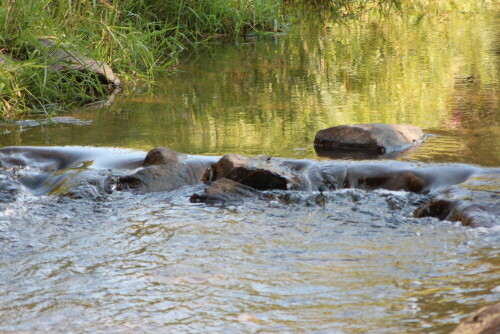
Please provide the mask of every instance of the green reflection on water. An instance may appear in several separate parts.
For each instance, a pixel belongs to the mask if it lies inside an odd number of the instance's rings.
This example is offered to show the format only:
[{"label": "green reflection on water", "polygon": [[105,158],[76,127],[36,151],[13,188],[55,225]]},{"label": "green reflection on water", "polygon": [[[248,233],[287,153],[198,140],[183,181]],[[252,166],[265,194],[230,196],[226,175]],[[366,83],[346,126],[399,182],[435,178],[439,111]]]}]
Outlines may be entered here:
[{"label": "green reflection on water", "polygon": [[317,130],[334,125],[375,122],[394,123],[412,123],[438,135],[408,158],[424,161],[460,161],[485,165],[500,165],[499,130],[500,23],[497,15],[489,13],[456,13],[443,16],[385,19],[373,18],[341,24],[309,22],[300,24],[288,35],[239,41],[230,45],[212,45],[191,54],[177,74],[166,78],[154,96],[136,96],[118,99],[110,109],[74,112],[75,117],[94,120],[91,126],[55,125],[2,137],[6,145],[82,145],[115,146],[149,149],[159,145],[187,153],[206,154],[222,154],[230,152],[245,154],[266,154],[291,157],[316,157],[311,144]]}]

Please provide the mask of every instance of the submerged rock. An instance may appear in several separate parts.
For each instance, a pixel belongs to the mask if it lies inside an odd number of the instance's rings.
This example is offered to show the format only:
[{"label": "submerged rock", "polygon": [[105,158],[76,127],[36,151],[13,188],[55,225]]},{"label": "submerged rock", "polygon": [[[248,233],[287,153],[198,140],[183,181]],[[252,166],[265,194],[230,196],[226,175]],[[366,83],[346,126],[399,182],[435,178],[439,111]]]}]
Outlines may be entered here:
[{"label": "submerged rock", "polygon": [[372,169],[370,170],[362,170],[355,168],[348,170],[345,178],[344,187],[349,188],[355,188],[367,190],[385,189],[397,191],[400,190],[417,193],[421,193],[425,188],[426,184],[424,180],[410,171],[385,171],[379,170],[378,172]]},{"label": "submerged rock", "polygon": [[250,187],[226,178],[221,178],[214,182],[204,190],[203,194],[194,194],[190,197],[190,201],[194,203],[204,202],[205,203],[221,203],[242,202],[244,199],[260,197],[262,194],[258,191]]},{"label": "submerged rock", "polygon": [[68,182],[51,190],[50,194],[72,199],[104,200],[107,196],[113,192],[113,185],[114,183],[111,175],[109,171],[91,171],[87,170],[75,176]]},{"label": "submerged rock", "polygon": [[149,192],[168,191],[176,189],[182,186],[200,183],[203,174],[212,161],[206,160],[189,160],[187,155],[165,148],[159,147],[149,151],[143,163],[143,168],[131,175],[119,177],[117,183],[117,190],[133,190],[143,192]]},{"label": "submerged rock", "polygon": [[258,190],[280,189],[285,190],[292,187],[292,181],[284,175],[287,172],[278,166],[274,166],[268,163],[270,158],[263,159],[251,158],[235,154],[230,154],[223,157],[206,171],[202,179],[203,183],[207,183],[224,178],[234,181]]},{"label": "submerged rock", "polygon": [[0,162],[5,168],[20,167],[30,167],[35,169],[39,169],[43,171],[55,171],[61,169],[70,167],[77,159],[75,154],[62,150],[58,150],[50,148],[24,147],[4,147],[0,149]]},{"label": "submerged rock", "polygon": [[112,169],[135,169],[142,165],[144,158],[144,153],[124,150],[105,148],[73,147],[32,147],[13,146],[0,148],[0,164],[7,168],[28,168],[48,172],[87,165],[95,168]]},{"label": "submerged rock", "polygon": [[359,124],[350,126],[346,125],[336,126],[318,131],[315,137],[314,144],[316,150],[320,155],[324,155],[325,153],[338,151],[342,152],[351,151],[357,154],[363,154],[362,158],[376,157],[378,155],[405,151],[418,144],[424,139],[424,135],[421,129],[412,125],[394,125],[375,123],[373,124]]},{"label": "submerged rock", "polygon": [[448,217],[450,213],[454,203],[450,201],[441,199],[439,200],[435,200],[425,203],[415,210],[414,215],[415,218],[432,217],[438,218],[440,220],[444,220]]},{"label": "submerged rock", "polygon": [[479,309],[466,319],[461,322],[450,334],[496,334],[500,333],[500,303],[493,305],[488,307],[484,307]]},{"label": "submerged rock", "polygon": [[234,154],[230,154],[223,157],[206,171],[202,179],[206,184],[224,177],[259,190],[295,190],[316,191],[333,190],[345,188],[355,188],[369,191],[379,189],[427,194],[464,182],[481,170],[472,166],[456,165],[448,165],[424,167],[400,162],[379,164],[369,163],[358,163],[339,161],[327,161],[317,162],[306,160],[270,159],[250,158]]},{"label": "submerged rock", "polygon": [[491,227],[500,221],[500,207],[498,204],[500,197],[500,173],[494,173],[488,174],[484,173],[481,175],[474,176],[459,184],[453,185],[440,192],[436,195],[434,200],[425,203],[414,212],[415,218],[428,217],[434,217],[441,220],[460,221],[463,225],[475,227]]}]

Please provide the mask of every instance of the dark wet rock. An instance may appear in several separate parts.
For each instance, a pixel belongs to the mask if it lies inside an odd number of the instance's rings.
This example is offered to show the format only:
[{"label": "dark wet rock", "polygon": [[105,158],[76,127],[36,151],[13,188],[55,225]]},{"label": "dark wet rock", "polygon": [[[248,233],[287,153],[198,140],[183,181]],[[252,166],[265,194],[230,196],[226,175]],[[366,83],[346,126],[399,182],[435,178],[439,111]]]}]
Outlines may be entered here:
[{"label": "dark wet rock", "polygon": [[400,152],[394,152],[390,155],[378,153],[377,151],[365,151],[360,149],[352,150],[333,148],[324,147],[315,145],[315,149],[316,153],[319,157],[322,157],[339,160],[342,159],[363,160],[374,159],[387,159],[394,158],[400,155]]},{"label": "dark wet rock", "polygon": [[455,221],[460,221],[464,226],[479,227],[491,227],[497,224],[500,220],[500,209],[497,208],[490,203],[472,203],[465,201],[457,201],[446,220]]},{"label": "dark wet rock", "polygon": [[208,183],[219,179],[226,178],[258,190],[282,189],[284,190],[292,187],[292,180],[283,174],[288,173],[284,169],[270,163],[270,159],[266,158],[265,160],[256,158],[251,158],[235,154],[230,154],[223,157],[206,171],[202,179],[203,182]]},{"label": "dark wet rock", "polygon": [[170,149],[160,147],[152,149],[148,152],[144,160],[143,165],[145,167],[156,165],[168,165],[180,163],[181,161],[185,160],[187,156],[185,154],[179,153]]},{"label": "dark wet rock", "polygon": [[392,169],[381,166],[370,166],[368,169],[367,166],[361,166],[357,167],[353,167],[347,170],[344,182],[344,187],[349,188],[357,188],[367,190],[383,189],[399,191],[400,190],[418,193],[422,192],[425,189],[426,183],[423,179],[411,171]]},{"label": "dark wet rock", "polygon": [[117,87],[121,85],[119,78],[114,73],[109,65],[103,62],[99,62],[84,56],[78,52],[70,49],[67,45],[62,44],[50,39],[39,39],[38,41],[44,50],[52,58],[53,64],[49,65],[48,69],[54,71],[65,71],[69,69],[75,70],[84,73],[89,73],[97,75],[103,84],[111,85]]},{"label": "dark wet rock", "polygon": [[318,131],[315,137],[314,144],[316,151],[321,155],[334,154],[337,150],[342,157],[350,157],[345,155],[345,151],[351,151],[355,154],[361,154],[360,158],[372,158],[378,155],[404,151],[418,144],[424,139],[424,135],[421,129],[412,125],[393,125],[376,123],[374,124],[359,124],[350,126],[346,125],[336,126]]},{"label": "dark wet rock", "polygon": [[168,191],[173,190],[185,185],[190,185],[200,183],[202,176],[205,171],[213,161],[211,160],[202,160],[188,159],[187,155],[168,149],[159,147],[149,151],[143,163],[143,168],[132,175],[124,176],[119,178],[117,184],[117,190],[131,190],[143,192],[149,192]]},{"label": "dark wet rock", "polygon": [[333,202],[338,199],[338,194],[332,193],[325,193],[322,191],[295,191],[291,192],[277,191],[273,191],[263,194],[267,200],[276,201],[282,204],[289,205],[297,205],[309,207],[314,207],[318,206],[323,207],[325,206],[327,202]]},{"label": "dark wet rock", "polygon": [[439,218],[437,219],[443,220],[448,217],[450,213],[454,203],[450,201],[441,199],[441,200],[432,201],[425,203],[421,206],[415,210],[414,214],[415,218],[432,217]]},{"label": "dark wet rock", "polygon": [[466,200],[456,200],[454,201],[438,199],[440,200],[431,201],[424,204],[414,211],[414,215],[416,218],[429,217],[434,217],[441,220],[458,221],[466,226],[477,227],[491,227],[497,224],[500,220],[500,209],[497,208],[498,204],[482,202],[476,203]]},{"label": "dark wet rock", "polygon": [[228,178],[259,190],[268,190],[277,189],[288,190],[325,191],[346,188],[356,188],[370,191],[380,189],[411,192],[425,194],[463,182],[480,170],[474,167],[461,165],[448,165],[424,167],[400,162],[388,164],[358,163],[339,161],[331,161],[315,162],[310,160],[268,159],[264,160],[234,155],[225,156],[205,173],[203,179],[205,183],[222,178]]},{"label": "dark wet rock", "polygon": [[174,166],[173,169],[166,168],[162,168],[162,166],[151,166],[151,167],[139,170],[136,174],[120,177],[117,183],[117,190],[121,191],[124,190],[132,190],[142,192],[155,192],[172,190],[178,188],[188,183],[182,181],[182,174],[179,170],[180,166]]},{"label": "dark wet rock", "polygon": [[414,212],[414,216],[418,218],[423,217],[435,217],[442,220],[456,221],[460,221],[463,225],[475,227],[490,227],[496,224],[500,221],[500,207],[498,203],[500,199],[500,173],[484,174],[474,176],[459,184],[453,185],[438,193],[435,199],[424,204]]},{"label": "dark wet rock", "polygon": [[[425,183],[423,180],[410,171],[404,171],[402,172],[395,172],[371,177],[359,178],[356,179],[356,184],[349,183],[350,186],[367,190],[383,189],[392,190],[400,190],[418,193],[424,189]],[[347,180],[352,179],[351,173],[348,173]]]},{"label": "dark wet rock", "polygon": [[241,202],[249,198],[261,198],[262,194],[258,191],[250,187],[226,178],[222,178],[210,184],[201,194],[194,194],[190,197],[190,201],[194,203],[228,203]]},{"label": "dark wet rock", "polygon": [[490,306],[481,308],[475,312],[470,316],[459,324],[450,334],[500,334],[500,303]]}]

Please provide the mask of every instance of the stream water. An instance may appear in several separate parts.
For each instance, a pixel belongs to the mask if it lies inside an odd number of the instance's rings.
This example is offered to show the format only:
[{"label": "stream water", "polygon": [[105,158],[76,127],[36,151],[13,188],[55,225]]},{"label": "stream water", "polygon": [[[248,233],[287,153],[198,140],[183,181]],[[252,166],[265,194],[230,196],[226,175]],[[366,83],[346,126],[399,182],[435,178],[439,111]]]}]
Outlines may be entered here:
[{"label": "stream water", "polygon": [[[500,301],[500,226],[473,228],[433,218],[413,219],[413,212],[425,196],[401,191],[345,189],[326,192],[324,203],[317,204],[317,192],[295,192],[290,202],[249,200],[242,204],[212,205],[190,203],[189,196],[204,189],[201,184],[166,192],[143,194],[116,191],[101,200],[59,198],[46,186],[22,190],[16,201],[0,200],[0,331],[6,333],[59,332],[156,333],[446,333],[475,308]],[[422,127],[429,136],[422,146],[397,160],[419,167],[468,165],[481,168],[500,167],[500,20],[497,12],[461,13],[389,20],[373,19],[359,22],[299,24],[286,35],[243,39],[229,44],[215,42],[190,54],[175,74],[165,78],[154,95],[118,96],[109,109],[79,110],[49,122],[26,120],[0,126],[0,146],[67,146],[64,151],[79,157],[59,168],[77,175],[81,170],[99,173],[118,168],[130,174],[151,147],[164,146],[183,153],[216,157],[227,153],[256,154],[320,161],[311,145],[316,131],[329,126],[370,122],[409,123]],[[42,161],[27,157],[27,176],[39,173],[51,156]],[[60,171],[43,174],[55,179]],[[393,164],[381,159],[374,164]]]}]

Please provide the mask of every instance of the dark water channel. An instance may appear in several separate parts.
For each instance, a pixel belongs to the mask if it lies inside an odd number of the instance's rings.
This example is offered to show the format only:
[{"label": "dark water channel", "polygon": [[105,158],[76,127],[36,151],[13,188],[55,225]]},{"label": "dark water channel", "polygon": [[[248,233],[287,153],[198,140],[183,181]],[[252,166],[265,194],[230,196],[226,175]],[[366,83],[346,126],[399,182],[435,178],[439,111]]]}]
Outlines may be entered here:
[{"label": "dark water channel", "polygon": [[[1,169],[0,179],[0,259],[0,333],[61,332],[158,333],[447,333],[471,310],[500,300],[500,224],[494,222],[488,227],[473,228],[433,218],[413,218],[413,211],[430,195],[388,190],[339,189],[325,192],[319,204],[317,191],[296,191],[285,200],[248,200],[243,203],[222,205],[191,204],[189,196],[204,189],[202,184],[182,187],[173,191],[144,194],[110,191],[103,197],[72,199],[60,196],[86,173],[95,178],[106,178],[109,171],[125,174],[134,172],[149,149],[159,146],[215,160],[224,153],[263,154],[293,159],[306,159],[319,166],[333,166],[339,162],[318,158],[311,144],[317,130],[335,125],[376,122],[413,124],[422,127],[430,138],[420,147],[399,159],[371,161],[374,166],[410,165],[414,170],[488,170],[500,167],[500,22],[498,13],[461,13],[400,20],[370,20],[340,24],[300,24],[288,35],[244,39],[228,45],[214,44],[191,54],[175,75],[165,78],[155,95],[120,96],[108,109],[80,110],[50,122],[25,121],[0,125],[0,146],[55,146],[66,155],[20,157],[29,167]],[[15,200],[7,198],[11,180],[22,180],[24,186],[14,189]],[[498,194],[498,182],[489,189]],[[359,161],[343,160],[354,167]]]}]

